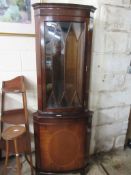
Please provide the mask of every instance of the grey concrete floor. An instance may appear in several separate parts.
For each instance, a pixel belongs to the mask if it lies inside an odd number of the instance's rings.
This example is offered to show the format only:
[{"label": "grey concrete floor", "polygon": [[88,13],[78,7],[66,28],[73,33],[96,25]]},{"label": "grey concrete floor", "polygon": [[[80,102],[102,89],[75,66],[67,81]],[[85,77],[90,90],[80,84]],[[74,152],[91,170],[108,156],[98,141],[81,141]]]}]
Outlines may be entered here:
[{"label": "grey concrete floor", "polygon": [[[131,175],[131,149],[127,149],[125,150],[120,150],[114,151],[107,153],[101,153],[96,155],[91,158],[89,170],[90,171],[86,174],[89,175]],[[15,159],[13,158],[12,157],[9,161],[7,172],[7,175],[14,175],[16,174],[15,169]],[[27,162],[26,162],[24,157],[21,158],[22,164],[22,175],[30,175],[30,168]],[[3,175],[2,171],[4,162],[5,161],[1,161],[0,164],[0,175]],[[35,165],[35,159],[33,155],[33,161]],[[65,174],[60,174],[63,175]],[[80,174],[75,174],[78,175]],[[70,175],[72,175],[71,173]]]}]

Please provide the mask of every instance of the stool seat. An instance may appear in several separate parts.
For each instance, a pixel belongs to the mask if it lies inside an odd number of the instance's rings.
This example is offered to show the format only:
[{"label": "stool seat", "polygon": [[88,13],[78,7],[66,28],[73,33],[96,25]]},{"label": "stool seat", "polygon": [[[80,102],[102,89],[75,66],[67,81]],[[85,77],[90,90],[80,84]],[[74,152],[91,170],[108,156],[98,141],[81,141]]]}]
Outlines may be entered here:
[{"label": "stool seat", "polygon": [[6,142],[6,156],[4,170],[4,175],[6,175],[6,170],[8,161],[9,153],[9,141],[12,140],[13,140],[14,144],[16,159],[17,169],[17,173],[18,175],[22,175],[21,172],[21,167],[20,163],[19,154],[17,142],[17,138],[23,135],[26,131],[25,127],[24,126],[14,125],[16,126],[11,126],[6,129],[2,132],[2,136],[3,138]]},{"label": "stool seat", "polygon": [[24,134],[26,130],[24,126],[23,126],[15,125],[17,126],[12,126],[7,128],[7,130],[6,128],[4,132],[3,130],[2,136],[4,140],[11,140],[15,139],[20,136]]}]

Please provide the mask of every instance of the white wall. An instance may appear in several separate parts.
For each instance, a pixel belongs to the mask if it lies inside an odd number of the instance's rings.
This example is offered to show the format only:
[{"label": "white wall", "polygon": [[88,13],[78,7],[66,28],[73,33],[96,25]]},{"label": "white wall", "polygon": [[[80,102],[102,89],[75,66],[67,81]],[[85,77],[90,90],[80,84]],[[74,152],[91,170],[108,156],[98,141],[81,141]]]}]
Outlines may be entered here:
[{"label": "white wall", "polygon": [[[18,35],[16,36],[5,34],[0,33],[0,90],[2,85],[2,81],[9,80],[15,77],[20,75],[24,75],[25,77],[27,93],[27,97],[28,107],[30,115],[31,115],[31,113],[37,110],[37,94],[36,73],[36,66],[35,39],[35,35],[21,36]],[[14,108],[21,107],[21,98],[17,95],[8,94],[7,96],[6,94],[6,106],[5,104],[6,109],[10,109]],[[33,22],[32,27],[33,28],[31,31],[35,30],[34,29],[35,27]],[[32,4],[33,3],[37,2],[37,0],[32,0]],[[21,29],[25,34],[25,29]],[[32,124],[32,115],[30,118]],[[32,14],[32,15],[34,19],[34,14]],[[1,90],[0,92],[0,98],[1,96]]]},{"label": "white wall", "polygon": [[[27,92],[28,107],[30,111],[34,112],[37,108],[37,97],[36,90],[37,92],[36,81],[36,68],[35,59],[36,61],[35,54],[35,38],[18,37],[14,37],[10,36],[11,37],[0,36],[0,88],[1,86],[1,82],[4,80],[9,80],[19,75],[23,75],[25,76]],[[21,106],[21,99],[16,96],[12,96],[12,94],[8,94],[6,97],[7,101],[6,105],[6,109],[16,108]]]},{"label": "white wall", "polygon": [[107,151],[116,148],[123,146],[125,141],[125,136],[127,131],[127,127],[130,107],[131,101],[131,74],[127,74],[127,67],[129,66],[131,59],[131,41],[130,37],[131,27],[131,5],[129,0],[124,1],[120,0],[114,1],[116,0],[99,0],[98,5],[97,14],[95,19],[94,36],[93,40],[92,61],[91,83],[90,94],[90,109],[94,110],[92,137],[91,152]]},{"label": "white wall", "polygon": [[[89,108],[94,111],[92,131],[91,149],[91,153],[101,151],[107,151],[111,149],[119,147],[124,145],[125,136],[127,128],[128,119],[129,115],[129,110],[131,102],[131,75],[127,73],[127,68],[130,62],[131,58],[131,38],[130,34],[131,30],[131,8],[130,0],[83,0],[84,1],[76,0],[64,0],[63,3],[76,3],[93,5],[97,7],[96,14],[95,12],[94,31],[93,41],[92,58],[91,85],[90,88],[90,103]],[[4,36],[0,36],[0,87],[2,80],[7,80],[13,78],[18,75],[23,75],[26,77],[27,91],[28,107],[31,112],[37,110],[36,64],[35,63],[35,37],[22,37]],[[17,99],[13,96],[9,96],[8,99],[7,108],[12,107],[11,102],[12,99]],[[43,2],[61,2],[61,0],[51,1],[52,0],[47,0]]]}]

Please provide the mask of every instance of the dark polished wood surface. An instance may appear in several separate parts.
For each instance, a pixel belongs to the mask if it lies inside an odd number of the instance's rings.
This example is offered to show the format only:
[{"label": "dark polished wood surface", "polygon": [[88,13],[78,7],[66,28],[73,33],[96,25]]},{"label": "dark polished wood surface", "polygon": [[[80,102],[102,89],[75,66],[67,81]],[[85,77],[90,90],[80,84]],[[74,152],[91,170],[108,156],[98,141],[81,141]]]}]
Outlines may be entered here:
[{"label": "dark polished wood surface", "polygon": [[73,4],[47,3],[37,3],[33,5],[35,14],[36,38],[36,52],[37,74],[38,100],[38,112],[33,114],[35,140],[36,156],[36,174],[46,174],[70,172],[81,172],[81,175],[85,173],[85,168],[89,159],[89,152],[91,132],[92,112],[88,111],[88,102],[90,75],[91,51],[92,29],[92,23],[93,19],[92,15],[96,8],[92,6]]},{"label": "dark polished wood surface", "polygon": [[38,9],[36,8],[40,9],[45,8],[54,8],[52,9],[57,8],[71,9],[70,8],[72,9],[83,10],[90,10],[94,12],[96,9],[94,6],[87,5],[77,4],[73,4],[69,3],[71,4],[61,3],[36,3],[32,5],[34,9]]}]

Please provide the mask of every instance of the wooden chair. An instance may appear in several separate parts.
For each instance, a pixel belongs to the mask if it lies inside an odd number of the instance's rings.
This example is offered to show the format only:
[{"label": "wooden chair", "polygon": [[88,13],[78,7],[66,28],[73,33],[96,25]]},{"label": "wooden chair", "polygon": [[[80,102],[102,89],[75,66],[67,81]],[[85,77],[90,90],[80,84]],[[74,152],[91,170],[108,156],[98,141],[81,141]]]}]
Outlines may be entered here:
[{"label": "wooden chair", "polygon": [[[24,78],[23,76],[19,76],[9,81],[3,81],[2,84],[2,92],[1,115],[1,130],[2,136],[0,144],[1,145],[1,149],[3,149],[6,147],[6,156],[4,168],[4,172],[6,175],[6,171],[9,154],[11,151],[11,153],[15,153],[16,157],[16,159],[17,171],[19,175],[21,174],[20,165],[19,154],[21,153],[25,153],[25,155],[29,154],[29,158],[28,162],[30,163],[31,170],[31,174],[33,175],[32,155],[31,154],[31,141],[30,137],[29,128],[28,113],[27,108],[26,91],[24,82]],[[22,108],[15,109],[11,110],[5,110],[5,103],[6,99],[5,97],[7,93],[11,93],[20,94],[22,97],[22,104],[23,104]],[[4,129],[4,125],[7,124],[8,124],[9,128],[8,126],[7,129]]]}]

